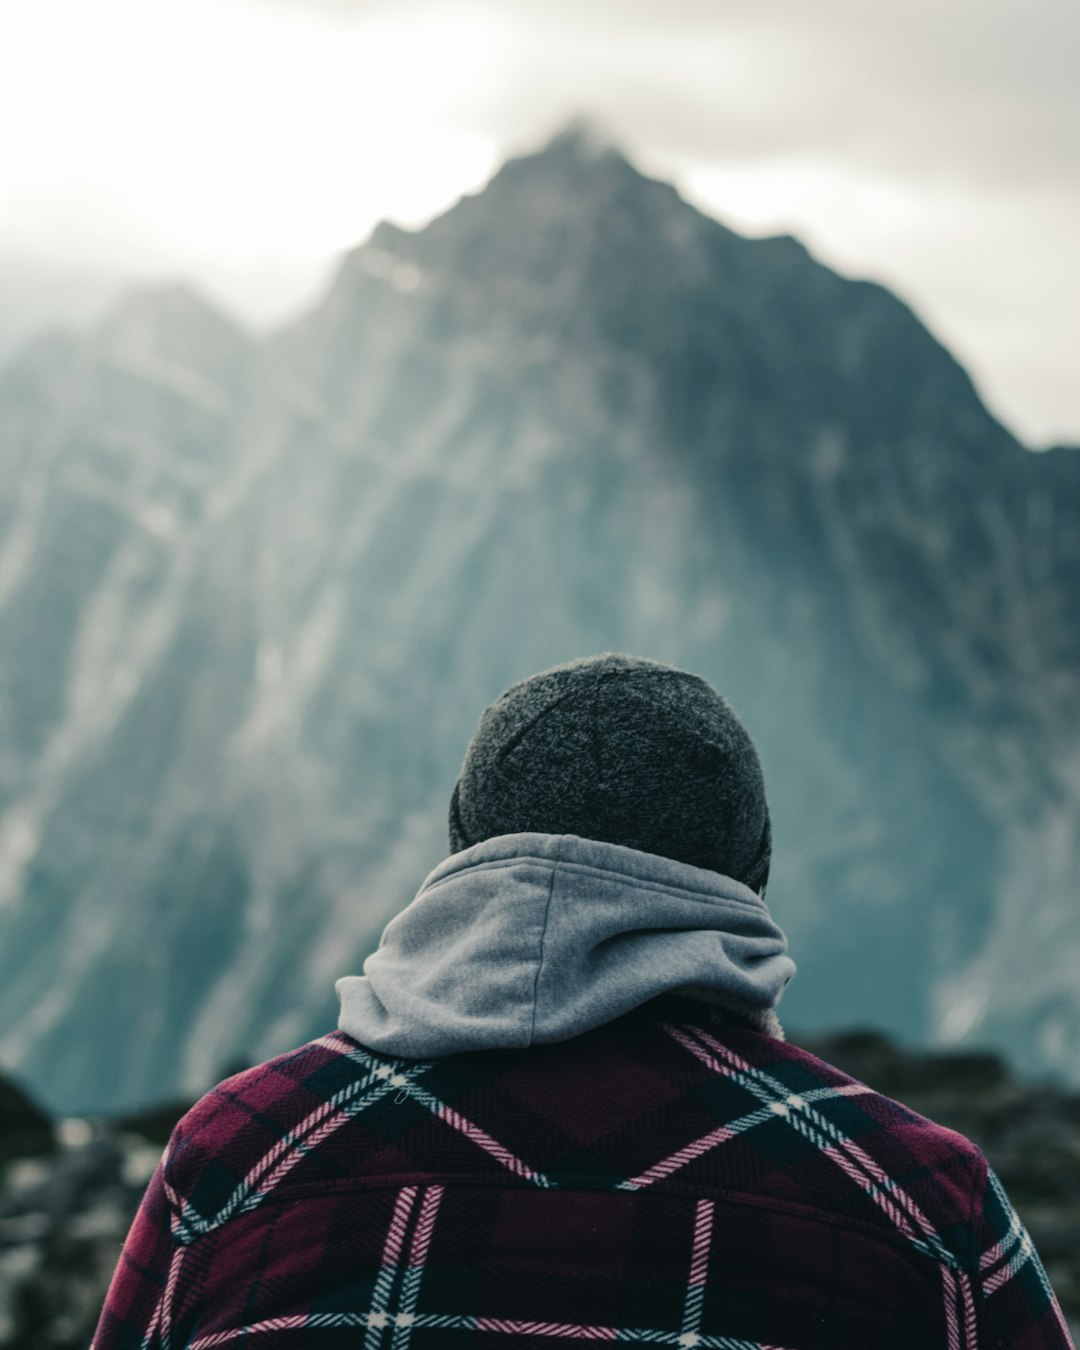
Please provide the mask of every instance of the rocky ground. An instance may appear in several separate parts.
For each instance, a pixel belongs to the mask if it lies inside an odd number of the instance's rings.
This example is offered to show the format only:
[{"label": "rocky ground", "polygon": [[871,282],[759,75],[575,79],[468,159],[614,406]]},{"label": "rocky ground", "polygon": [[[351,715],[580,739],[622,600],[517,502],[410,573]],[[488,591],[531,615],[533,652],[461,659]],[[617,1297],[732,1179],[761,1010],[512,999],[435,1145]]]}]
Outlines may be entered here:
[{"label": "rocky ground", "polygon": [[[119,1121],[49,1121],[19,1089],[0,1079],[0,1350],[85,1350],[127,1227],[173,1123],[185,1108],[180,1103]],[[816,1040],[793,1038],[866,1082],[975,1140],[986,1152],[1032,1232],[1076,1335],[1080,1324],[1080,1095],[1018,1081],[994,1054],[922,1053],[904,1049],[872,1032],[857,1032]]]},{"label": "rocky ground", "polygon": [[86,1350],[120,1249],[140,1199],[173,1125],[187,1106],[178,1104],[123,1121],[49,1120],[13,1085],[0,1080],[0,1350]]}]

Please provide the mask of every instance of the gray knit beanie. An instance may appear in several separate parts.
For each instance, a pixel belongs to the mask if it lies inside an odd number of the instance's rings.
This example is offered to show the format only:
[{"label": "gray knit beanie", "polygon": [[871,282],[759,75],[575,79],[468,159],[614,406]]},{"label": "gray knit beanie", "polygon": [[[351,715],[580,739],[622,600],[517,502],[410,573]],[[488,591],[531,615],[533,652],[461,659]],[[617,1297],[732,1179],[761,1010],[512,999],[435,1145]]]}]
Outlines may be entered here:
[{"label": "gray knit beanie", "polygon": [[722,873],[759,891],[770,873],[771,831],[761,766],[751,739],[732,708],[701,678],[653,661],[606,653],[551,669],[510,687],[484,713],[470,743],[450,805],[449,830],[452,853],[496,835],[523,832],[569,834],[619,844]]}]

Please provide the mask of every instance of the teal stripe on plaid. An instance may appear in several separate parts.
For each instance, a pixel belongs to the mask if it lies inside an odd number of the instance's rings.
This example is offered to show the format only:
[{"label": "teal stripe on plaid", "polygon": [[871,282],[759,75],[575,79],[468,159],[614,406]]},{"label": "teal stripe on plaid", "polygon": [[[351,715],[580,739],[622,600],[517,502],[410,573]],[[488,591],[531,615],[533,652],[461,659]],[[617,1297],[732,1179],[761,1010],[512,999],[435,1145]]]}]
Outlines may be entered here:
[{"label": "teal stripe on plaid", "polygon": [[659,1161],[634,1178],[618,1182],[613,1189],[628,1191],[637,1191],[669,1176],[713,1148],[760,1125],[776,1119],[776,1113],[769,1107],[761,1107],[732,1122],[721,1125]]},{"label": "teal stripe on plaid", "polygon": [[395,1329],[391,1350],[406,1350],[414,1322],[420,1287],[435,1222],[444,1191],[443,1186],[430,1186],[424,1194],[412,1239],[408,1265],[405,1270],[400,1297],[400,1310],[395,1319]]},{"label": "teal stripe on plaid", "polygon": [[[665,1029],[675,1040],[708,1065],[738,1083],[767,1105],[792,1128],[828,1156],[833,1157],[872,1200],[889,1200],[885,1210],[912,1246],[948,1266],[960,1268],[962,1263],[946,1246],[920,1209],[902,1187],[873,1163],[856,1142],[812,1106],[803,1095],[792,1091],[775,1077],[750,1065],[699,1028],[665,1025]],[[910,1221],[923,1231],[921,1239],[911,1231]]]},{"label": "teal stripe on plaid", "polygon": [[177,1196],[177,1239],[189,1243],[227,1222],[235,1213],[252,1211],[262,1204],[277,1184],[276,1170],[292,1155],[290,1167],[323,1143],[328,1129],[335,1129],[357,1116],[394,1091],[398,1091],[432,1068],[430,1063],[413,1064],[408,1068],[378,1063],[369,1057],[351,1054],[347,1057],[370,1066],[365,1076],[341,1089],[314,1111],[294,1130],[285,1135],[250,1171],[221,1208],[209,1217],[202,1216],[190,1201]]},{"label": "teal stripe on plaid", "polygon": [[684,1309],[682,1331],[679,1343],[687,1347],[697,1346],[700,1342],[700,1334],[715,1204],[709,1200],[699,1200],[696,1206],[690,1265]]},{"label": "teal stripe on plaid", "polygon": [[1009,1280],[1015,1278],[1034,1256],[1034,1248],[1029,1235],[1025,1231],[1022,1237],[1010,1247],[1011,1254],[990,1274],[983,1274],[983,1291],[989,1296]]},{"label": "teal stripe on plaid", "polygon": [[317,1150],[327,1135],[358,1116],[394,1091],[399,1092],[415,1077],[424,1075],[431,1066],[425,1064],[385,1076],[379,1069],[374,1076],[381,1081],[380,1087],[363,1098],[349,1103],[339,1110],[336,1119],[333,1110],[329,1112],[322,1123],[311,1129],[309,1133],[294,1143],[292,1150],[293,1156],[281,1160],[267,1179],[269,1184],[260,1183],[257,1191],[252,1193],[240,1207],[241,1212],[247,1212],[261,1204],[275,1188],[279,1180],[278,1171],[282,1168],[289,1170],[305,1156]]},{"label": "teal stripe on plaid", "polygon": [[415,1185],[404,1188],[398,1193],[387,1231],[380,1270],[372,1294],[372,1310],[368,1316],[364,1350],[379,1350],[385,1328],[393,1324],[394,1316],[388,1309],[404,1246],[406,1230],[418,1189]]},{"label": "teal stripe on plaid", "polygon": [[1007,1262],[991,1275],[983,1274],[982,1288],[985,1296],[990,1296],[1011,1279],[1015,1278],[1026,1265],[1031,1265],[1046,1299],[1056,1310],[1058,1306],[1051,1284],[1029,1234],[1013,1208],[996,1173],[988,1166],[987,1173],[987,1186],[999,1208],[1001,1217],[1007,1227],[1008,1236],[1003,1244],[1002,1259],[1010,1252]]}]

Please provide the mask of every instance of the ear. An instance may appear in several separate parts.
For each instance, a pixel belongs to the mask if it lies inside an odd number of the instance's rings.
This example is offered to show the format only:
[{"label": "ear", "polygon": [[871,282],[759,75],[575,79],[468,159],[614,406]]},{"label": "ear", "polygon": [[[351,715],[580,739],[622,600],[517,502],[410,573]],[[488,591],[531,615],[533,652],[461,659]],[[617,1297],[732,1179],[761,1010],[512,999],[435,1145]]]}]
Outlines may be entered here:
[{"label": "ear", "polygon": [[455,784],[449,807],[449,840],[452,853],[458,852],[469,846],[461,821],[459,797],[460,787],[460,778]]}]

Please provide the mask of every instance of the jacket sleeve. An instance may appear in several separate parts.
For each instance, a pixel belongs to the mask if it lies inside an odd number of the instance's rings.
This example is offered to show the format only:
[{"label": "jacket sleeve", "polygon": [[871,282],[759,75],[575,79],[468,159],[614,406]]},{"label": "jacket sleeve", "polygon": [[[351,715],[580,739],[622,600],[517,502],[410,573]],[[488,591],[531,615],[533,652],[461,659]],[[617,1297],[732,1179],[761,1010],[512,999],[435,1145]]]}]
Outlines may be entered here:
[{"label": "jacket sleeve", "polygon": [[983,1162],[979,1201],[975,1218],[978,1270],[975,1284],[983,1315],[979,1321],[990,1330],[989,1346],[1002,1350],[1075,1350],[1069,1331],[1047,1275],[1029,1235],[1008,1198],[997,1175]]},{"label": "jacket sleeve", "polygon": [[155,1350],[162,1344],[162,1319],[169,1317],[165,1299],[171,1294],[169,1277],[176,1248],[172,1231],[172,1212],[165,1189],[162,1163],[151,1179],[130,1229],[113,1275],[90,1350],[126,1350],[130,1345]]}]

